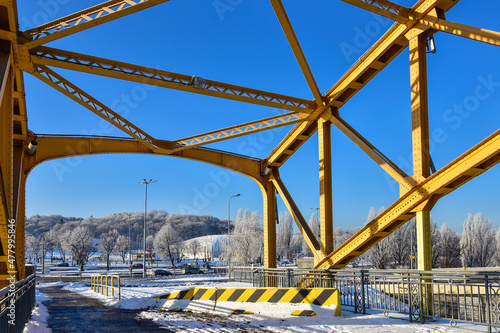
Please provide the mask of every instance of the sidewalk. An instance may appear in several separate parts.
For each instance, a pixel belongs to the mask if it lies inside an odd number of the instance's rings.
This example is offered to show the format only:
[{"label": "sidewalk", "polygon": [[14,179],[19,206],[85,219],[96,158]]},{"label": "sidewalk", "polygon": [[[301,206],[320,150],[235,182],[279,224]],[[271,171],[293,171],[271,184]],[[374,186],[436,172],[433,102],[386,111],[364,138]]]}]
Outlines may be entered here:
[{"label": "sidewalk", "polygon": [[85,297],[77,293],[62,289],[64,286],[59,285],[39,289],[52,299],[44,303],[48,310],[50,315],[47,323],[53,332],[137,332],[173,332],[160,327],[152,321],[136,318],[138,313],[143,310],[130,310],[104,306],[102,302],[98,300]]}]

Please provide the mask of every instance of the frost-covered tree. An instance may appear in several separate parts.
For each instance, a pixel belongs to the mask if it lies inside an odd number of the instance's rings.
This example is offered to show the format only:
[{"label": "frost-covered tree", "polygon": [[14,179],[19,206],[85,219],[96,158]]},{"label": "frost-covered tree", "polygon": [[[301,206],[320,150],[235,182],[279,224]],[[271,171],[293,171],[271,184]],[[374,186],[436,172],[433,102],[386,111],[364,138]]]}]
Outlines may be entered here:
[{"label": "frost-covered tree", "polygon": [[154,247],[156,251],[164,256],[166,261],[167,257],[171,263],[175,273],[177,253],[179,249],[180,244],[182,240],[178,233],[176,232],[170,224],[165,224],[156,235],[154,242]]},{"label": "frost-covered tree", "polygon": [[117,241],[120,236],[117,230],[115,229],[106,233],[102,234],[101,239],[101,241],[99,245],[99,249],[101,250],[103,255],[105,256],[106,264],[106,270],[109,271],[110,263],[110,256],[111,254],[115,249]]},{"label": "frost-covered tree", "polygon": [[260,225],[260,217],[257,211],[252,213],[247,209],[246,210],[242,217],[238,213],[238,217],[235,221],[234,233],[231,238],[230,246],[236,258],[240,259],[243,265],[249,265],[250,261],[255,261],[263,257],[263,231]]},{"label": "frost-covered tree", "polygon": [[116,242],[115,249],[116,253],[122,258],[122,262],[125,263],[125,259],[128,253],[129,249],[129,241],[128,237],[122,236],[123,235],[119,236]]},{"label": "frost-covered tree", "polygon": [[[380,269],[384,269],[390,265],[391,261],[389,243],[387,239],[383,239],[370,248],[366,253],[366,257],[369,263],[370,263],[376,268]],[[366,224],[370,222],[374,219],[381,213],[383,212],[384,208],[380,208],[378,211],[373,207],[371,207],[368,216]]]},{"label": "frost-covered tree", "polygon": [[443,224],[440,229],[440,237],[437,249],[437,251],[439,254],[438,267],[443,268],[447,268],[460,267],[461,262],[460,253],[460,235],[454,232],[445,224]]},{"label": "frost-covered tree", "polygon": [[277,227],[277,250],[278,254],[282,257],[286,257],[290,253],[290,248],[292,237],[293,221],[291,215],[287,212],[279,214],[279,223]]},{"label": "frost-covered tree", "polygon": [[83,271],[83,267],[90,254],[95,251],[93,244],[93,236],[89,228],[83,226],[79,226],[72,230],[67,232],[64,236],[62,241],[63,247],[66,252],[70,252],[77,263],[80,267],[80,270]]},{"label": "frost-covered tree", "polygon": [[399,268],[408,267],[410,262],[411,242],[412,232],[412,228],[414,224],[414,218],[405,225],[401,226],[397,229],[390,235],[386,239],[388,244],[388,248],[389,254],[391,261],[391,267],[395,268]]},{"label": "frost-covered tree", "polygon": [[53,262],[54,252],[59,246],[59,237],[57,232],[55,229],[51,229],[49,232],[45,233],[44,237],[45,241],[45,249],[50,253],[51,263]]},{"label": "frost-covered tree", "polygon": [[[319,242],[321,235],[320,236],[321,231],[321,228],[319,219],[317,214],[316,213],[312,213],[310,218],[309,221],[309,226],[313,234]],[[307,256],[313,256],[313,253],[305,239],[306,238],[303,238],[302,243],[302,252]]]},{"label": "frost-covered tree", "polygon": [[38,258],[41,251],[41,244],[40,239],[32,235],[27,235],[26,238],[26,250],[28,254],[28,258],[31,262],[32,257],[34,261],[38,261]]},{"label": "frost-covered tree", "polygon": [[492,229],[492,224],[490,220],[485,218],[481,213],[476,213],[473,218],[469,213],[467,220],[465,220],[460,243],[461,247],[462,262],[464,267],[485,267],[491,264],[496,248],[496,235],[495,230]]},{"label": "frost-covered tree", "polygon": [[440,253],[439,249],[440,237],[441,237],[439,228],[438,228],[436,223],[432,221],[432,218],[431,220],[431,258],[432,266],[433,268],[437,268],[439,264],[439,259]]},{"label": "frost-covered tree", "polygon": [[194,259],[197,258],[197,254],[199,253],[200,249],[200,243],[196,240],[192,240],[187,243],[187,247],[188,251],[192,254]]},{"label": "frost-covered tree", "polygon": [[498,266],[500,266],[500,227],[496,233],[496,247],[495,260],[495,264]]},{"label": "frost-covered tree", "polygon": [[291,247],[291,252],[297,254],[301,253],[302,249],[302,244],[303,236],[299,233],[295,233],[291,235],[290,249]]}]

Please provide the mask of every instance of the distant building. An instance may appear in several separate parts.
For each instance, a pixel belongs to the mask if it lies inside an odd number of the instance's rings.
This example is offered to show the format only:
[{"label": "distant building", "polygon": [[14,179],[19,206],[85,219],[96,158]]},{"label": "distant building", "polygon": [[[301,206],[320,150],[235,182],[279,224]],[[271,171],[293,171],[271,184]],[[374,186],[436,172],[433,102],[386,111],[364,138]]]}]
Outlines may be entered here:
[{"label": "distant building", "polygon": [[[142,260],[143,258],[143,251],[132,251],[131,256],[132,256],[132,260]],[[151,260],[155,258],[155,254],[154,252],[150,250],[146,250],[146,260]]]}]

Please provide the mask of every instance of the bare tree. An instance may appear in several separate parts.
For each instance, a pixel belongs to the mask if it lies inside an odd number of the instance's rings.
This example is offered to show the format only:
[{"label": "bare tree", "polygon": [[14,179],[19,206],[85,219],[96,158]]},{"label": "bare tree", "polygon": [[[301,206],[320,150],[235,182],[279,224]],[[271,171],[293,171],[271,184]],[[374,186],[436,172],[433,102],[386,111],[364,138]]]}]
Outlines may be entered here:
[{"label": "bare tree", "polygon": [[29,261],[33,257],[34,261],[39,261],[39,254],[41,250],[41,244],[40,239],[34,236],[30,235],[26,236],[26,245],[27,251],[29,255],[28,254]]},{"label": "bare tree", "polygon": [[[311,230],[318,241],[320,238],[320,224],[317,213],[312,213],[310,218],[309,221],[309,226]],[[302,249],[303,253],[307,256],[313,256],[312,250],[310,248],[305,238],[303,238],[302,243]]]},{"label": "bare tree", "polygon": [[291,215],[287,212],[279,214],[279,222],[277,230],[277,250],[278,254],[282,257],[286,257],[290,250],[290,246],[292,237],[292,233],[293,223]]},{"label": "bare tree", "polygon": [[116,242],[115,249],[117,254],[122,258],[122,262],[125,263],[125,259],[128,253],[129,249],[129,240],[127,237],[123,236],[119,236]]},{"label": "bare tree", "polygon": [[[389,247],[389,243],[387,239],[383,239],[370,248],[366,253],[367,260],[376,268],[380,269],[384,269],[391,264],[391,260]],[[384,209],[382,206],[378,211],[373,207],[371,207],[368,216],[366,224],[370,222],[378,216]]]},{"label": "bare tree", "polygon": [[496,233],[496,247],[495,258],[495,262],[497,266],[500,266],[500,227]]},{"label": "bare tree", "polygon": [[431,220],[431,229],[430,231],[431,233],[431,260],[432,266],[433,268],[437,268],[439,264],[440,250],[439,252],[440,237],[441,237],[439,228],[438,228],[436,223]]},{"label": "bare tree", "polygon": [[461,245],[461,250],[462,260],[464,267],[485,267],[491,264],[496,248],[495,238],[496,238],[495,230],[492,229],[492,224],[490,220],[485,218],[481,213],[476,213],[473,218],[470,213],[464,224],[463,230],[460,243]]},{"label": "bare tree", "polygon": [[110,263],[110,257],[111,253],[115,250],[115,248],[117,241],[120,236],[117,230],[115,229],[106,233],[102,234],[101,239],[101,243],[99,244],[99,248],[103,253],[105,255],[106,265],[106,270],[109,271]]},{"label": "bare tree", "polygon": [[243,265],[248,265],[251,261],[255,261],[259,258],[262,258],[263,252],[263,231],[260,225],[260,218],[258,212],[251,213],[247,208],[242,218],[240,213],[238,217],[235,221],[235,225],[234,234],[231,238],[230,247],[232,248],[229,253],[232,253],[241,260]]},{"label": "bare tree", "polygon": [[460,267],[461,260],[460,259],[460,235],[454,232],[445,224],[443,224],[440,229],[440,237],[439,244],[437,248],[437,252],[439,253],[438,267],[443,268],[447,268]]},{"label": "bare tree", "polygon": [[154,247],[157,252],[164,255],[165,259],[169,258],[175,273],[175,267],[177,255],[181,241],[181,239],[177,232],[174,230],[170,224],[165,224],[156,235],[154,242]]},{"label": "bare tree", "polygon": [[199,242],[196,240],[192,240],[188,242],[188,248],[191,253],[192,254],[194,259],[196,259],[200,246]]},{"label": "bare tree", "polygon": [[[389,254],[391,259],[391,267],[396,268],[400,268],[407,267],[409,263],[410,258],[411,246],[411,224],[405,224],[394,231],[391,235],[387,237],[388,247]],[[412,219],[413,224],[415,219]]]},{"label": "bare tree", "polygon": [[80,267],[80,271],[84,271],[84,264],[88,258],[89,254],[95,251],[93,244],[93,236],[91,232],[87,227],[80,226],[66,233],[63,238],[63,247],[66,252],[70,252],[73,256]]},{"label": "bare tree", "polygon": [[57,249],[59,250],[61,258],[63,263],[66,262],[66,252],[67,254],[66,248],[64,245],[64,240],[66,236],[66,233],[61,233],[59,230],[57,233]]},{"label": "bare tree", "polygon": [[292,252],[293,253],[297,254],[301,253],[302,249],[302,242],[303,238],[301,234],[299,233],[293,233],[291,237],[290,247]]},{"label": "bare tree", "polygon": [[45,248],[50,254],[51,263],[53,262],[54,252],[59,246],[59,239],[58,234],[55,229],[51,229],[49,232],[45,233]]}]

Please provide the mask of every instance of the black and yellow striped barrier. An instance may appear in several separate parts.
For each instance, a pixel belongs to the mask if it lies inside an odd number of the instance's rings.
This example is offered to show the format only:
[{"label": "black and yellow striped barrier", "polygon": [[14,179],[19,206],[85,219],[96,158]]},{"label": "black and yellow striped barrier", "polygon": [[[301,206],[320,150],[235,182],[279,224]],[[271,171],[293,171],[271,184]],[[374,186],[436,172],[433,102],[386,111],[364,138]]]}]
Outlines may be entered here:
[{"label": "black and yellow striped barrier", "polygon": [[212,301],[216,305],[220,302],[260,303],[291,304],[309,304],[319,306],[336,306],[335,316],[340,315],[340,298],[338,289],[330,288],[229,288],[225,289],[205,288],[194,288],[157,296],[153,298],[161,300],[178,300],[201,301]]}]

